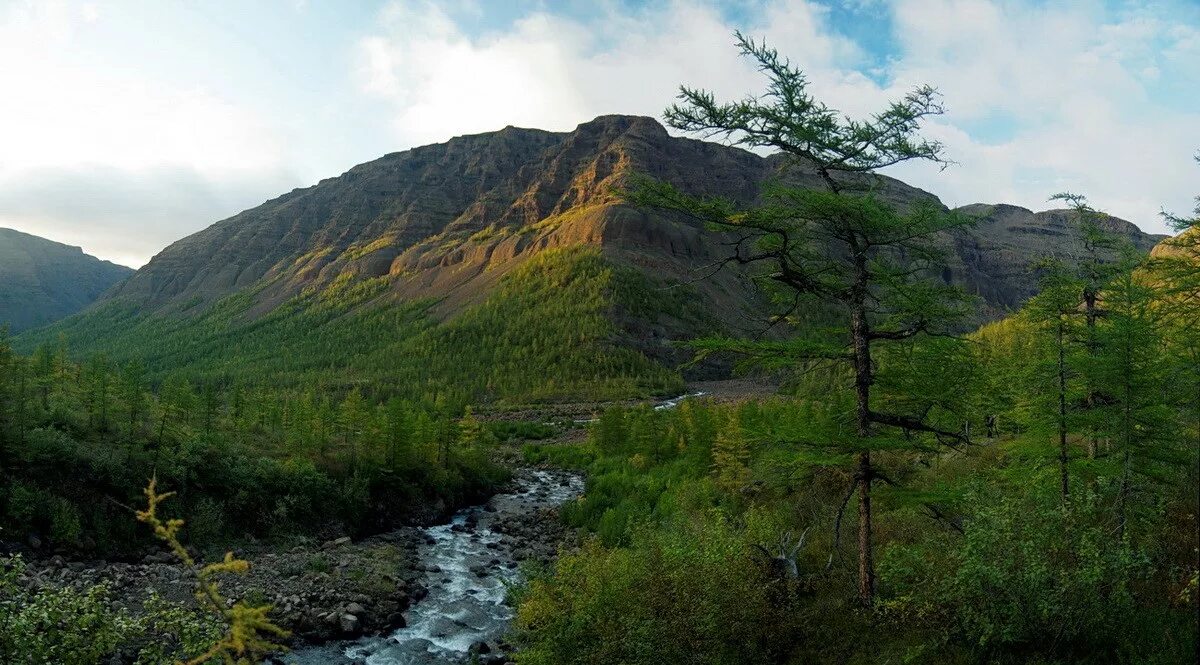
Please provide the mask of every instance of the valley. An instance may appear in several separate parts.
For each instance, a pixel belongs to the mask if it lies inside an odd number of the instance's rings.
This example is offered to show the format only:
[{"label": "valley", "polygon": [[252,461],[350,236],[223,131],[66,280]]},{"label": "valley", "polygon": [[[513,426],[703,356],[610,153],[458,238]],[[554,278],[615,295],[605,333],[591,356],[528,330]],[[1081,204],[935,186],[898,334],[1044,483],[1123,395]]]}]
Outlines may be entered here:
[{"label": "valley", "polygon": [[[805,72],[766,42],[735,30],[736,54],[764,91],[731,100],[685,84],[659,119],[607,113],[557,131],[509,126],[389,153],[175,238],[134,272],[52,242],[0,228],[0,662],[27,665],[322,665],[743,665],[1193,663],[1200,643],[1200,197],[1193,212],[1126,222],[1079,193],[1045,191],[1047,211],[1000,202],[956,205],[885,174],[956,167],[945,140],[959,141],[938,90],[923,84],[857,118],[823,104]],[[1078,169],[1106,167],[1049,146],[994,192],[1061,185]],[[383,70],[420,67],[374,38],[362,42],[378,87],[401,99]],[[166,217],[209,197],[187,195],[187,169],[140,211]],[[413,25],[407,6],[388,6],[396,24],[470,44],[446,16]],[[1,210],[86,210],[120,190],[103,195]],[[1128,209],[1155,192],[1096,191]],[[235,179],[267,178],[272,168],[250,160]],[[954,179],[945,189],[949,201],[978,184]],[[1000,163],[1012,151],[991,146],[979,153]]]}]

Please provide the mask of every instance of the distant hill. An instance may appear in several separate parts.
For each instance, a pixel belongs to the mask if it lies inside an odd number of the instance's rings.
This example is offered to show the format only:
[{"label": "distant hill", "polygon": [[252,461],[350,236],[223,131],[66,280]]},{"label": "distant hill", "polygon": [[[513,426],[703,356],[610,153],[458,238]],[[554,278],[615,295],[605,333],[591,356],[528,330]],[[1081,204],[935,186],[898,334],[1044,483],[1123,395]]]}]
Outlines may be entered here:
[{"label": "distant hill", "polygon": [[7,324],[13,333],[54,322],[82,310],[115,284],[133,273],[132,269],[95,258],[84,253],[81,248],[62,244],[10,229],[0,227],[0,326]]},{"label": "distant hill", "polygon": [[[653,118],[605,115],[565,133],[511,127],[391,154],[248,210],[170,245],[90,310],[45,332],[66,334],[78,350],[103,349],[118,359],[138,355],[155,371],[176,368],[209,375],[331,380],[460,391],[467,400],[534,399],[598,392],[608,397],[677,389],[680,381],[672,368],[684,355],[673,342],[706,332],[758,330],[764,304],[749,275],[734,269],[700,280],[727,249],[693,221],[628,207],[613,190],[635,171],[671,181],[687,191],[751,201],[780,165],[780,159],[714,143],[670,136]],[[1019,307],[1035,290],[1034,264],[1047,253],[1070,256],[1079,252],[1065,211],[1034,212],[1006,205],[975,205],[961,210],[979,218],[978,227],[943,238],[950,255],[940,276],[981,296],[980,322]],[[937,197],[891,178],[878,177],[877,194],[901,205]],[[1145,252],[1159,240],[1113,217],[1111,227]],[[822,187],[817,176],[801,172],[790,177],[803,186]]]}]

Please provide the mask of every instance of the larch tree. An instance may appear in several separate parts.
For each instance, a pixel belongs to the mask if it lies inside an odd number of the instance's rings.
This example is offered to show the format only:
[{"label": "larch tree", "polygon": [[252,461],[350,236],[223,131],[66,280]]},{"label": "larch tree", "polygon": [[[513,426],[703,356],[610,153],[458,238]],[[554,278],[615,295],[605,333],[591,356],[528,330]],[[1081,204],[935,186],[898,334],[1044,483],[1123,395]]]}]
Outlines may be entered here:
[{"label": "larch tree", "polygon": [[[1200,319],[1200,196],[1196,196],[1196,206],[1189,217],[1165,212],[1163,217],[1177,234],[1163,243],[1153,257],[1149,267],[1153,278],[1163,292],[1161,303],[1169,356],[1173,362],[1170,379],[1191,422],[1189,429],[1194,436],[1196,447],[1200,450],[1200,327],[1197,323]],[[1200,153],[1195,158],[1200,165]]]},{"label": "larch tree", "polygon": [[712,445],[712,474],[716,485],[727,493],[734,494],[745,487],[750,481],[751,476],[749,467],[750,455],[750,447],[736,412],[731,412],[724,420],[717,432]]},{"label": "larch tree", "polygon": [[1097,329],[1095,354],[1091,356],[1097,383],[1105,388],[1105,398],[1102,403],[1093,405],[1091,414],[1098,422],[1096,429],[1112,442],[1117,459],[1119,483],[1116,514],[1118,537],[1126,534],[1135,470],[1143,477],[1153,478],[1157,469],[1174,461],[1175,455],[1172,444],[1176,440],[1175,423],[1166,385],[1166,357],[1163,353],[1161,313],[1156,305],[1159,293],[1151,281],[1143,278],[1135,271],[1136,262],[1130,260],[1125,270],[1112,277],[1101,295],[1106,313]]},{"label": "larch tree", "polygon": [[368,425],[370,413],[368,405],[360,390],[356,386],[346,396],[340,405],[338,411],[338,426],[342,435],[343,445],[349,450],[352,475],[358,476],[360,468],[360,452],[361,446],[368,433]]},{"label": "larch tree", "polygon": [[1035,354],[1028,366],[1026,399],[1033,402],[1032,410],[1037,421],[1049,425],[1055,441],[1059,466],[1061,499],[1066,502],[1070,495],[1070,435],[1073,428],[1078,377],[1078,352],[1080,296],[1083,286],[1074,271],[1059,261],[1049,260],[1042,265],[1043,274],[1039,281],[1039,293],[1027,303],[1021,315],[1029,321],[1038,337],[1033,346]]},{"label": "larch tree", "polygon": [[395,472],[401,459],[407,461],[410,455],[413,444],[414,435],[410,410],[403,400],[393,395],[386,403],[384,411],[385,432],[387,443],[387,471]]},{"label": "larch tree", "polygon": [[90,427],[101,432],[107,431],[109,426],[108,417],[111,399],[112,381],[110,363],[104,354],[99,353],[93,355],[86,366],[87,406]]},{"label": "larch tree", "polygon": [[[1081,374],[1085,391],[1083,408],[1090,411],[1106,401],[1100,386],[1093,380],[1091,369],[1098,353],[1097,322],[1105,315],[1100,294],[1123,269],[1119,254],[1128,249],[1120,238],[1102,227],[1107,214],[1091,206],[1083,195],[1065,192],[1053,195],[1050,200],[1065,202],[1075,214],[1070,222],[1079,254],[1075,265],[1081,291],[1080,296],[1085,324],[1083,344],[1089,359]],[[1098,432],[1089,427],[1086,443],[1089,459],[1095,459],[1098,443]]]},{"label": "larch tree", "polygon": [[10,403],[16,372],[16,364],[18,359],[11,346],[9,333],[7,325],[0,325],[0,441],[4,434],[3,428],[9,424],[12,418]]},{"label": "larch tree", "polygon": [[139,432],[145,409],[145,368],[139,360],[131,360],[123,366],[120,381],[120,394],[125,407],[128,443],[132,446]]},{"label": "larch tree", "polygon": [[[713,92],[682,86],[677,103],[666,109],[665,120],[673,128],[751,148],[774,150],[786,157],[777,178],[763,187],[759,201],[751,204],[683,191],[667,182],[637,178],[625,193],[628,200],[703,221],[730,246],[727,258],[717,266],[749,265],[780,298],[779,320],[790,319],[810,306],[837,320],[831,331],[802,334],[792,341],[714,340],[702,350],[753,354],[776,364],[830,361],[848,366],[854,409],[849,415],[855,435],[849,447],[856,459],[853,477],[858,496],[858,597],[865,606],[874,604],[875,582],[871,486],[880,477],[872,461],[872,451],[917,433],[951,444],[967,442],[962,431],[933,425],[927,414],[884,411],[871,397],[876,375],[875,353],[881,345],[909,342],[921,336],[949,334],[966,312],[966,296],[958,289],[933,277],[932,266],[941,255],[938,235],[970,222],[931,201],[917,201],[903,210],[878,196],[876,170],[914,160],[947,165],[942,144],[919,136],[921,122],[944,113],[936,90],[921,86],[866,120],[852,120],[812,97],[804,73],[772,49],[739,33],[735,36],[742,55],[753,59],[768,81],[767,93],[728,103],[718,102]],[[789,185],[789,174],[816,173],[824,187],[808,188]]]}]

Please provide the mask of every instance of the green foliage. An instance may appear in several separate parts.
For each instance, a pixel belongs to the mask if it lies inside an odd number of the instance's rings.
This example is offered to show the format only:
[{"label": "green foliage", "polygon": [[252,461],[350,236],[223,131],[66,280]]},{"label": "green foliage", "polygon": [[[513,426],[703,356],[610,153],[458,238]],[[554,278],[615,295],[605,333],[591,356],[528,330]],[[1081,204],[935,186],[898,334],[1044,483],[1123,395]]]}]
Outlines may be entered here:
[{"label": "green foliage", "polygon": [[225,625],[224,633],[217,639],[213,640],[201,654],[187,661],[186,665],[202,665],[218,657],[226,664],[260,662],[265,655],[282,650],[281,646],[271,641],[275,638],[287,637],[291,634],[267,618],[272,606],[251,601],[227,602],[220,592],[216,576],[225,573],[243,574],[250,568],[247,561],[233,557],[231,552],[227,553],[222,561],[199,567],[177,537],[184,523],[182,519],[162,519],[158,513],[159,504],[175,493],[157,494],[156,480],[152,479],[145,490],[147,509],[136,514],[138,520],[147,524],[152,528],[156,537],[165,543],[188,570],[195,570],[196,582],[195,596],[204,609]]},{"label": "green foliage", "polygon": [[503,441],[519,440],[532,441],[548,439],[562,432],[562,427],[554,423],[527,421],[494,421],[487,424],[488,429],[498,440]]},{"label": "green foliage", "polygon": [[[501,400],[516,403],[578,398],[613,399],[678,392],[683,388],[679,374],[614,341],[625,334],[612,323],[620,312],[674,312],[686,307],[686,296],[662,294],[634,269],[613,267],[594,250],[577,247],[540,252],[504,277],[485,301],[467,307],[447,321],[437,321],[436,302],[398,301],[389,293],[387,278],[355,282],[345,279],[322,291],[304,293],[263,315],[255,313],[253,289],[234,294],[199,313],[184,311],[144,317],[131,307],[115,301],[20,339],[25,350],[63,334],[73,349],[102,354],[119,363],[144,362],[149,378],[159,381],[171,373],[197,380],[294,387],[329,385],[345,389],[368,385],[378,397],[398,396],[410,401],[442,402],[457,406]],[[137,391],[142,376],[133,365],[125,383],[127,397]]]},{"label": "green foliage", "polygon": [[1105,517],[1107,506],[1093,493],[1063,508],[1057,499],[1055,474],[1040,473],[1027,478],[1022,496],[981,488],[969,494],[963,506],[967,525],[961,542],[942,549],[919,546],[898,546],[888,551],[882,568],[890,584],[883,614],[903,623],[910,622],[978,652],[985,660],[1019,660],[1038,653],[1042,658],[1076,660],[1098,653],[1116,654],[1131,645],[1131,619],[1138,611],[1134,590],[1148,574],[1149,558],[1114,536]]},{"label": "green foliage", "polygon": [[110,615],[106,601],[108,590],[103,586],[96,586],[84,592],[64,588],[30,593],[19,585],[18,579],[24,563],[19,558],[5,560],[0,576],[0,652],[6,663],[45,663],[74,662],[83,665],[102,662],[103,657],[114,652],[132,631],[132,621],[127,614]]},{"label": "green foliage", "polygon": [[[584,445],[527,445],[526,459],[583,469],[589,475],[585,495],[561,508],[562,519],[594,535],[581,550],[567,555],[519,594],[518,633],[529,662],[726,662],[728,633],[712,623],[709,612],[728,614],[732,621],[770,627],[771,641],[764,647],[755,628],[740,628],[752,662],[892,662],[1189,662],[1195,653],[1194,598],[1188,592],[1195,569],[1196,481],[1185,466],[1163,465],[1157,475],[1178,484],[1139,483],[1125,536],[1119,535],[1115,508],[1122,493],[1121,465],[1097,462],[1068,504],[1060,501],[1057,468],[1035,451],[1041,431],[996,433],[983,447],[916,449],[906,442],[876,449],[877,470],[889,480],[874,496],[877,534],[883,554],[876,610],[857,609],[856,566],[839,535],[846,497],[845,453],[829,443],[848,427],[837,395],[822,394],[729,405],[687,399],[677,410],[609,409],[592,425]],[[950,393],[990,385],[992,365],[961,359],[975,370],[948,373],[960,379],[920,397],[935,405]],[[795,551],[795,577],[764,556],[787,552],[788,534],[806,534],[805,546]],[[982,359],[1015,361],[992,347],[1011,348],[994,329],[973,348]],[[881,394],[887,395],[909,355],[885,356],[895,367],[881,370]],[[721,482],[725,465],[732,465],[738,482]]]},{"label": "green foliage", "polygon": [[[941,143],[919,136],[921,122],[944,113],[936,90],[922,86],[865,120],[850,119],[811,96],[805,74],[773,49],[738,32],[737,42],[741,55],[751,58],[769,82],[765,93],[722,104],[711,91],[681,87],[678,103],[665,110],[666,123],[682,131],[722,136],[736,144],[777,149],[782,157],[777,178],[765,184],[758,198],[750,203],[686,192],[670,183],[642,176],[625,196],[633,203],[665,210],[705,222],[731,248],[723,263],[747,265],[778,306],[771,322],[803,325],[803,331],[787,342],[760,339],[710,340],[699,344],[700,353],[735,352],[761,366],[805,371],[831,364],[852,374],[854,436],[839,438],[844,451],[858,453],[853,462],[860,495],[860,601],[869,607],[875,594],[870,496],[876,479],[871,451],[898,448],[911,441],[916,449],[935,444],[966,444],[970,437],[954,424],[942,425],[932,403],[916,410],[898,409],[922,401],[911,391],[882,400],[875,390],[879,357],[895,345],[916,345],[954,333],[970,312],[968,295],[937,274],[944,263],[946,233],[972,224],[971,218],[946,211],[937,201],[924,198],[896,206],[876,194],[884,186],[874,170],[919,159],[947,164]],[[927,380],[927,367],[910,366],[908,372],[922,387],[938,384]],[[797,175],[816,172],[822,186],[797,185]],[[916,388],[893,380],[892,390]]]},{"label": "green foliage", "polygon": [[[358,532],[379,529],[440,499],[451,507],[480,498],[506,477],[485,452],[492,440],[481,425],[470,442],[450,433],[456,425],[454,412],[397,398],[379,405],[355,388],[336,401],[327,391],[196,384],[174,373],[151,392],[139,363],[130,362],[120,367],[93,359],[83,366],[70,363],[63,352],[44,347],[33,359],[21,358],[0,344],[0,360],[9,370],[0,375],[0,522],[6,540],[22,540],[31,532],[55,547],[100,554],[124,554],[144,546],[123,507],[137,501],[137,487],[153,474],[178,489],[192,542],[205,548],[245,536],[326,535],[328,530]],[[74,389],[81,374],[93,385],[116,386],[109,392]],[[447,445],[452,452],[446,464],[434,465]]]},{"label": "green foliage", "polygon": [[628,549],[606,549],[595,540],[557,562],[553,574],[535,579],[518,596],[517,636],[523,648],[517,655],[517,662],[530,665],[584,663],[623,663],[627,664],[779,662],[802,634],[799,617],[792,612],[791,602],[796,590],[790,581],[772,579],[764,567],[755,562],[742,535],[718,516],[708,516],[661,531],[639,530]]},{"label": "green foliage", "polygon": [[167,602],[155,595],[148,597],[139,613],[115,606],[105,585],[101,584],[82,590],[69,587],[28,587],[20,581],[26,564],[18,557],[0,559],[0,660],[10,664],[55,665],[62,663],[89,665],[117,661],[149,665],[159,665],[202,652],[221,635],[215,624],[200,617],[194,611]]}]

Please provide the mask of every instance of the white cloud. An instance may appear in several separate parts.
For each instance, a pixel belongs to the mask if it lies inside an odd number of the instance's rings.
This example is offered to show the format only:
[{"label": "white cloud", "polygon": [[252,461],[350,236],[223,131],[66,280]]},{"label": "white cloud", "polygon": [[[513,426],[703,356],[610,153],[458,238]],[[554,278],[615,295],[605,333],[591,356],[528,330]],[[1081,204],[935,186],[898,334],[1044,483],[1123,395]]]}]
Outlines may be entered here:
[{"label": "white cloud", "polygon": [[[138,265],[168,243],[215,220],[262,199],[263,191],[248,199],[243,182],[289,182],[282,143],[267,121],[202,87],[166,86],[109,65],[81,45],[89,30],[103,29],[105,14],[94,5],[40,2],[12,4],[0,9],[0,88],[5,96],[0,108],[0,224],[79,244],[103,257]],[[96,189],[98,182],[115,184],[112,190]],[[173,203],[157,204],[167,195],[177,197]]]},{"label": "white cloud", "polygon": [[[666,6],[626,14],[609,5],[601,18],[586,24],[540,11],[518,20],[506,31],[470,38],[434,2],[393,4],[383,13],[381,31],[359,42],[362,89],[396,104],[395,133],[401,144],[412,145],[443,140],[453,135],[493,130],[508,124],[563,130],[604,113],[638,113],[656,115],[672,101],[680,83],[707,87],[727,95],[742,95],[755,74],[750,64],[734,56],[731,29],[709,5],[677,1]],[[856,60],[858,51],[853,44],[822,29],[823,11],[807,2],[795,1],[770,3],[755,30],[775,43],[790,44],[789,56],[828,67],[836,60]]]},{"label": "white cloud", "polygon": [[170,243],[231,214],[262,202],[265,193],[280,193],[294,186],[290,177],[275,172],[247,173],[236,176],[217,176],[184,166],[164,166],[134,170],[90,164],[77,167],[51,167],[31,169],[0,179],[0,224],[67,244],[80,246],[93,255],[128,266],[139,266]]},{"label": "white cloud", "polygon": [[[1088,195],[1097,206],[1155,232],[1165,228],[1156,215],[1162,205],[1184,205],[1199,187],[1200,177],[1188,163],[1193,150],[1200,145],[1200,108],[1181,112],[1156,103],[1146,86],[1156,82],[1144,72],[1157,66],[1167,45],[1177,45],[1184,37],[1165,19],[1142,14],[1114,20],[1098,7],[1087,3],[1034,5],[984,0],[899,0],[894,4],[897,33],[902,36],[903,54],[892,70],[897,82],[932,81],[944,92],[951,112],[937,125],[958,165],[935,179],[928,169],[898,169],[953,204],[1008,201],[1038,210],[1048,206],[1044,199],[1056,191],[1069,190]],[[1000,109],[1012,115],[1014,122],[1011,135],[998,142],[981,140],[960,129]]]},{"label": "white cloud", "polygon": [[[938,194],[951,205],[1003,201],[1043,210],[1048,195],[1066,189],[1089,195],[1096,205],[1157,232],[1164,228],[1156,215],[1161,206],[1185,208],[1198,186],[1191,154],[1200,144],[1200,111],[1171,109],[1159,104],[1147,89],[1173,73],[1197,67],[1198,29],[1147,9],[1114,16],[1101,2],[1040,3],[1011,0],[892,0],[888,4],[900,49],[885,66],[882,86],[866,75],[862,49],[832,29],[826,9],[806,0],[763,0],[743,28],[768,40],[809,73],[817,96],[851,114],[866,114],[918,84],[929,82],[943,91],[950,113],[931,124],[928,133],[944,141],[957,164],[944,172],[921,166],[898,167],[893,174]],[[394,104],[394,134],[402,145],[417,145],[512,124],[562,130],[603,113],[635,113],[659,116],[680,83],[710,88],[727,98],[761,90],[762,80],[733,51],[730,26],[708,3],[679,1],[634,11],[607,4],[602,18],[584,22],[535,11],[502,31],[469,36],[434,3],[395,2],[384,14],[379,31],[359,43],[363,89]]]}]

